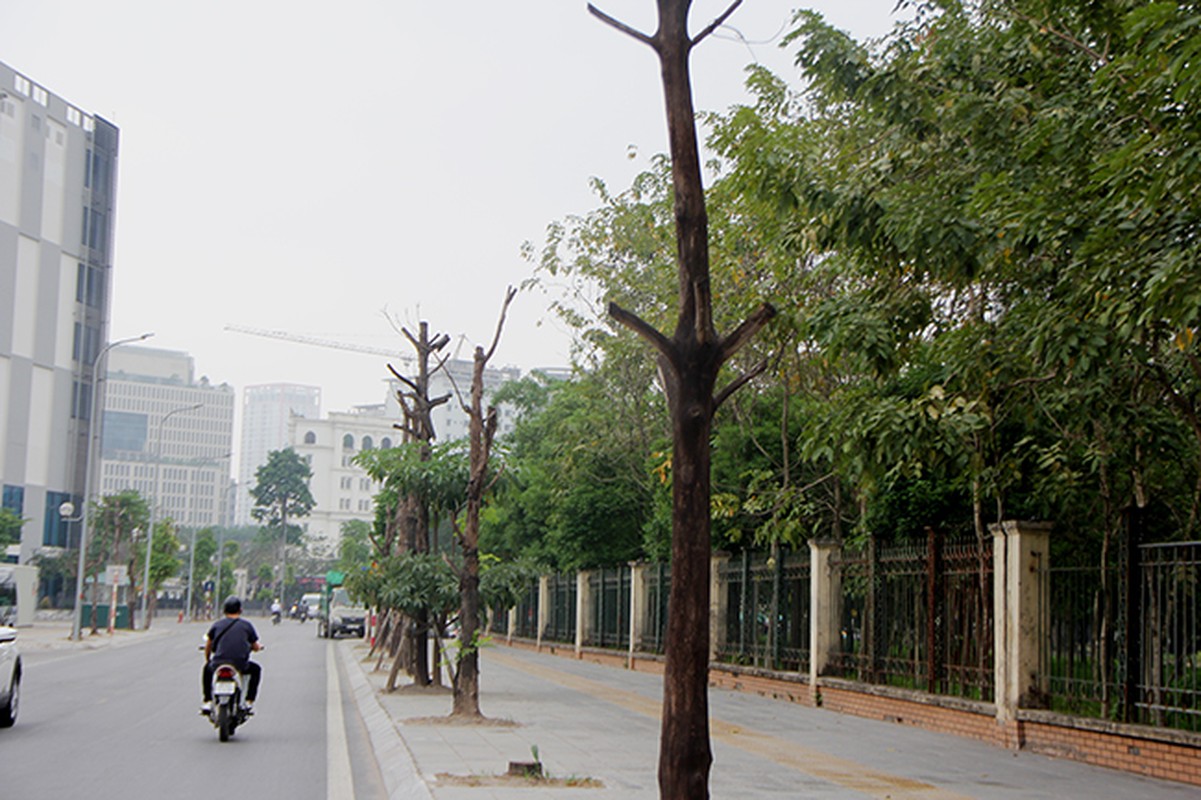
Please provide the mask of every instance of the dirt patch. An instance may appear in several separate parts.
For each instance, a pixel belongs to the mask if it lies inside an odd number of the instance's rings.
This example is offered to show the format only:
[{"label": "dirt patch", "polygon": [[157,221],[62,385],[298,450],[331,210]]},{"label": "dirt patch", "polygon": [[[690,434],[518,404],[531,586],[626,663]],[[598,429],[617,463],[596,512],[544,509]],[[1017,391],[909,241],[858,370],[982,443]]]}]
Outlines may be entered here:
[{"label": "dirt patch", "polygon": [[383,691],[384,694],[408,694],[420,696],[443,696],[452,694],[453,691],[451,687],[436,685],[405,684],[397,687],[391,692]]},{"label": "dirt patch", "polygon": [[521,727],[520,723],[507,719],[498,719],[483,717],[428,716],[409,718],[399,721],[404,725],[432,725],[453,726],[510,728]]},{"label": "dirt patch", "polygon": [[548,777],[536,778],[503,774],[499,775],[454,775],[447,773],[439,773],[435,776],[439,785],[475,787],[517,787],[540,788],[605,788],[601,781],[586,777]]}]

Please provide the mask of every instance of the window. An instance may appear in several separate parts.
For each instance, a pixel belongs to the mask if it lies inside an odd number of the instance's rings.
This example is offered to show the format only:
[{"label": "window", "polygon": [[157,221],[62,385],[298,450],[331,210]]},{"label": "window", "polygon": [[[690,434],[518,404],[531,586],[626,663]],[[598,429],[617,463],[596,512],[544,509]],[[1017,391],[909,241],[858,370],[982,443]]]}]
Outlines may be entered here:
[{"label": "window", "polygon": [[62,518],[58,511],[60,504],[74,500],[70,494],[61,492],[47,491],[44,514],[43,546],[67,547],[69,542],[69,523]]},{"label": "window", "polygon": [[354,448],[354,437],[349,433],[343,436],[342,444],[343,448],[353,450]]},{"label": "window", "polygon": [[27,96],[30,94],[31,85],[29,80],[17,74],[14,79],[14,86],[17,92]]},{"label": "window", "polygon": [[309,445],[316,444],[317,438],[315,433],[311,431],[307,431],[304,436],[304,443]]},{"label": "window", "polygon": [[13,512],[19,516],[23,515],[24,487],[11,485],[3,485],[2,505],[0,506]]},{"label": "window", "polygon": [[389,449],[393,446],[390,438],[384,437],[381,441],[381,448],[385,449]]},{"label": "window", "polygon": [[362,450],[372,450],[374,445],[372,437],[368,436],[364,436],[362,440]]}]

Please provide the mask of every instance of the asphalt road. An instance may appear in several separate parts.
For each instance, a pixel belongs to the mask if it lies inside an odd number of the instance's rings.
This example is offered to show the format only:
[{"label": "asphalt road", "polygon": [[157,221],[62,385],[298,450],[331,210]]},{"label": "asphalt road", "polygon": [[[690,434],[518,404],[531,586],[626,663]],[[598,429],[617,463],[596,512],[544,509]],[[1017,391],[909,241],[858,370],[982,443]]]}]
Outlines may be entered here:
[{"label": "asphalt road", "polygon": [[315,637],[315,624],[252,619],[267,649],[255,656],[265,672],[254,717],[224,744],[207,718],[199,716],[201,654],[197,649],[206,628],[159,619],[155,623],[175,628],[171,633],[128,646],[87,652],[31,652],[26,654],[21,711],[16,727],[0,732],[0,799],[9,800],[86,797],[90,800],[183,800],[241,796],[303,800],[385,797],[383,786],[362,722],[327,642]]}]

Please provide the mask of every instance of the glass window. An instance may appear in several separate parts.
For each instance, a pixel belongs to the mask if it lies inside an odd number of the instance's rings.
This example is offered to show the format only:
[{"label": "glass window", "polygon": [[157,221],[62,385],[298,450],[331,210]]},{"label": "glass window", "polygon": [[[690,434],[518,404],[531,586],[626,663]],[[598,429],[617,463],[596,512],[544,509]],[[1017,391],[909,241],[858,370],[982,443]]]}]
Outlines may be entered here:
[{"label": "glass window", "polygon": [[305,433],[304,438],[304,444],[316,444],[316,434],[311,431]]},{"label": "glass window", "polygon": [[374,445],[372,437],[368,436],[364,436],[362,440],[362,450],[372,450]]},{"label": "glass window", "polygon": [[343,436],[342,445],[344,449],[354,449],[354,437],[349,433]]}]

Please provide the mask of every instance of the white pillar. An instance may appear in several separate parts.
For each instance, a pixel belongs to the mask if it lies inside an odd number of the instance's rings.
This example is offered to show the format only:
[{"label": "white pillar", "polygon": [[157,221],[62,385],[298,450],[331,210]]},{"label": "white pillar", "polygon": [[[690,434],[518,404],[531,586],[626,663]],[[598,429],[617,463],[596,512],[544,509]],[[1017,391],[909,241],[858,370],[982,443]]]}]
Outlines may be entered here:
[{"label": "white pillar", "polygon": [[1028,696],[1047,693],[1048,685],[1044,668],[1049,620],[1049,555],[1050,523],[1007,521],[989,526],[993,535],[994,581],[994,644],[995,704],[998,723],[1006,724],[1016,721],[1018,708]]},{"label": "white pillar", "polygon": [[811,540],[809,541],[811,562],[810,579],[811,592],[810,603],[810,642],[809,675],[811,694],[816,697],[819,677],[824,671],[832,655],[840,645],[841,609],[841,575],[836,572],[832,563],[832,555],[840,549],[840,545],[832,540]]}]

